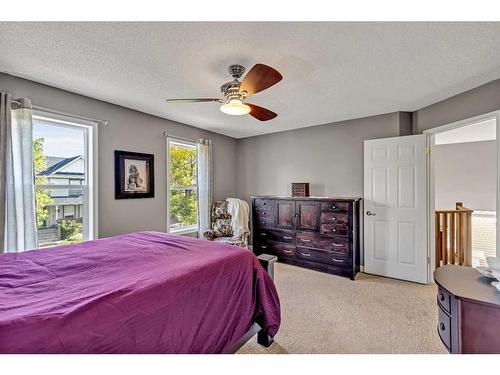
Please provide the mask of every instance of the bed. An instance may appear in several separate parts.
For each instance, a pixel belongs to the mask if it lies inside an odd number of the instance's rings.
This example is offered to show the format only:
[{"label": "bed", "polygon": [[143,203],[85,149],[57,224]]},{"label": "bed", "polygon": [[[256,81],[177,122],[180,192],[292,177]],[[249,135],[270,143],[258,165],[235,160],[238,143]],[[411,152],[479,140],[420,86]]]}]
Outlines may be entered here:
[{"label": "bed", "polygon": [[139,232],[66,246],[0,255],[0,353],[225,353],[233,351],[259,329],[259,340],[270,339],[277,333],[280,323],[280,307],[277,292],[272,280],[253,253],[248,250],[234,246],[157,232]]}]

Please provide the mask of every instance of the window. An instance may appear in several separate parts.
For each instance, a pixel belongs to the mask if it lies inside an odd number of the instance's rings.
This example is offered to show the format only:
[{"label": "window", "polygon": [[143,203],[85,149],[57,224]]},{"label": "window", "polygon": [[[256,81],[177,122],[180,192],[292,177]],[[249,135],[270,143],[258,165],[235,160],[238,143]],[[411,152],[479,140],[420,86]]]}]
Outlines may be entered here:
[{"label": "window", "polygon": [[188,232],[197,230],[198,216],[197,181],[196,173],[197,169],[197,149],[195,143],[171,138],[167,138],[168,158],[168,228],[170,232]]},{"label": "window", "polygon": [[39,111],[35,111],[33,117],[33,142],[35,185],[35,197],[38,247],[45,247],[78,242],[95,238],[97,224],[95,182],[96,170],[94,165],[95,156],[96,123],[64,116]]}]

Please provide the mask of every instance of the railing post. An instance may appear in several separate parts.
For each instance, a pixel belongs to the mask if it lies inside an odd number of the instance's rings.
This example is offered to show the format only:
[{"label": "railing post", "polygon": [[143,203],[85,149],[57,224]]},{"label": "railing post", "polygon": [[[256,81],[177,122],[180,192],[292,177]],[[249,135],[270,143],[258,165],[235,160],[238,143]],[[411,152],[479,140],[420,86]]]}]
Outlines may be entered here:
[{"label": "railing post", "polygon": [[455,240],[456,236],[455,217],[455,213],[451,213],[450,216],[450,262],[451,264],[455,264]]},{"label": "railing post", "polygon": [[467,266],[471,266],[472,262],[472,216],[473,210],[464,207],[462,202],[456,202],[455,210],[435,211],[435,267],[437,268],[446,264],[455,264]]},{"label": "railing post", "polygon": [[468,212],[466,215],[467,220],[466,233],[467,239],[466,246],[467,246],[465,254],[465,266],[467,266],[471,267],[472,263],[472,222],[471,224],[472,218],[472,212]]}]

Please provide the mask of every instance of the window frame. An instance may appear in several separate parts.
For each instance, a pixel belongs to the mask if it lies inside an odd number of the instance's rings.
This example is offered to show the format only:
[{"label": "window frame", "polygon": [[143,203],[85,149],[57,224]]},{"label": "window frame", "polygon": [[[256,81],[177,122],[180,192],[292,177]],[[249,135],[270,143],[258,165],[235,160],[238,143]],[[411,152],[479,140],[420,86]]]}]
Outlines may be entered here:
[{"label": "window frame", "polygon": [[[183,186],[172,188],[170,185],[170,148],[171,144],[177,144],[183,146],[191,147],[195,148],[197,154],[197,146],[196,141],[182,138],[168,136],[166,137],[167,143],[167,148],[166,152],[167,156],[167,219],[167,233],[178,234],[182,234],[197,233],[199,225],[198,220],[196,224],[185,228],[170,230],[170,195],[172,190],[192,190],[196,191],[198,201],[198,182],[196,178],[196,185],[192,186]],[[198,166],[196,162],[196,169]],[[198,211],[197,213],[197,219],[198,219]],[[197,202],[197,208],[199,203]]]},{"label": "window frame", "polygon": [[[64,127],[73,129],[76,128],[83,130],[84,136],[84,162],[85,178],[80,185],[71,185],[69,179],[67,185],[45,184],[35,185],[35,189],[66,189],[71,190],[71,187],[81,189],[83,200],[82,208],[83,224],[83,241],[93,240],[98,238],[98,157],[97,149],[98,141],[98,122],[83,119],[64,114],[60,114],[39,109],[34,109],[32,117],[34,122],[37,120],[60,127]],[[75,216],[77,211],[75,207]]]}]

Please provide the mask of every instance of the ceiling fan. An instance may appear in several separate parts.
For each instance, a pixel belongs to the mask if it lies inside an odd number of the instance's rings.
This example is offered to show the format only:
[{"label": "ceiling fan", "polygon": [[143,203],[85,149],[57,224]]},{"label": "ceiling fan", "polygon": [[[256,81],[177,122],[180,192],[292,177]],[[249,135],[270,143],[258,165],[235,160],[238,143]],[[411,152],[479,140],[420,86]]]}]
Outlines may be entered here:
[{"label": "ceiling fan", "polygon": [[275,118],[277,114],[265,108],[249,103],[244,103],[245,99],[252,95],[271,87],[283,79],[282,75],[276,70],[269,66],[262,64],[255,64],[245,76],[240,83],[239,79],[246,70],[243,66],[234,64],[229,66],[228,70],[233,80],[222,85],[220,89],[225,98],[204,98],[182,99],[166,99],[168,103],[208,102],[215,102],[222,103],[220,110],[225,113],[231,115],[244,115],[248,114],[261,121],[267,121]]}]

